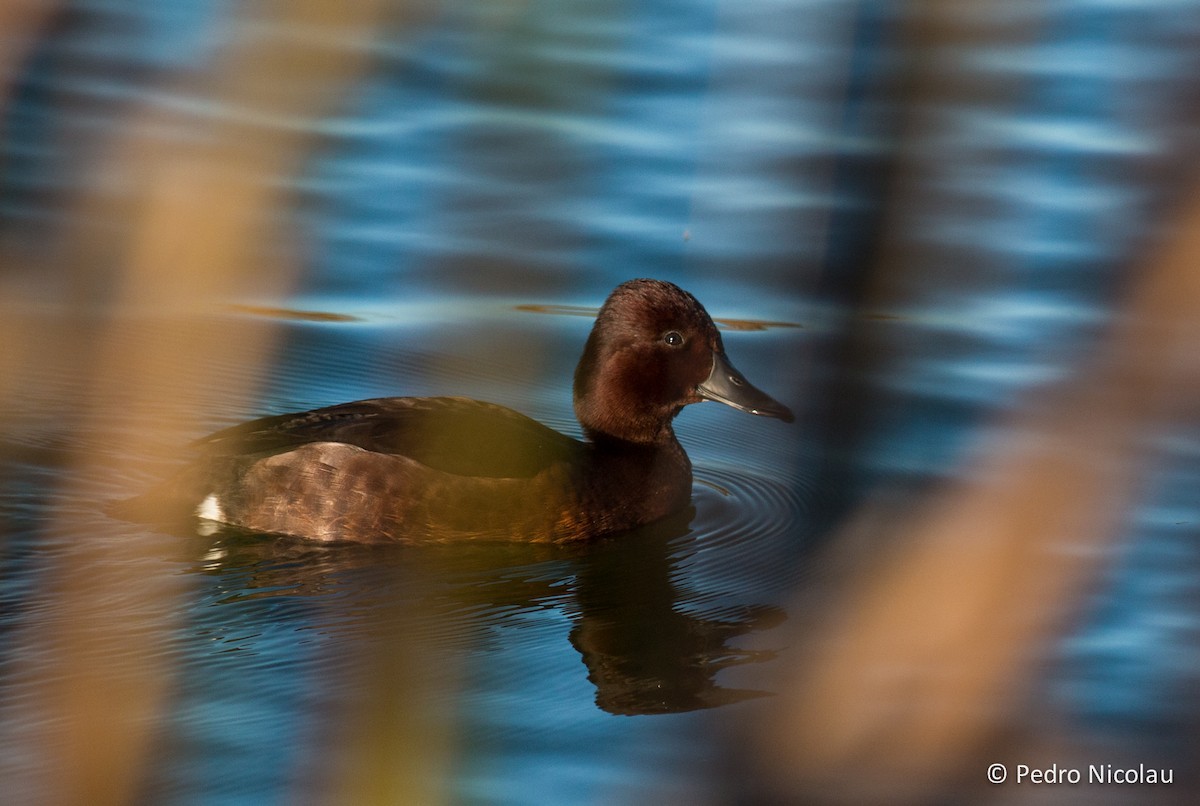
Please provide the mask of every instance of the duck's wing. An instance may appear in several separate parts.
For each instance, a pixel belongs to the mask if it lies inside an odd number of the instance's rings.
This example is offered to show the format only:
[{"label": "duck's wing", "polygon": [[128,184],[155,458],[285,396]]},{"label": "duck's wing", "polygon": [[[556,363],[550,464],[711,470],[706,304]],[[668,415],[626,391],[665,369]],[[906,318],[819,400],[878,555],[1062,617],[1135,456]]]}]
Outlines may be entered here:
[{"label": "duck's wing", "polygon": [[468,399],[447,397],[419,398],[400,397],[372,399],[341,404],[304,412],[266,417],[224,429],[199,440],[194,445],[211,457],[278,453],[310,442],[343,442],[374,452],[405,456],[433,468],[456,475],[507,478],[531,477],[556,463],[576,461],[587,446],[508,408]]}]

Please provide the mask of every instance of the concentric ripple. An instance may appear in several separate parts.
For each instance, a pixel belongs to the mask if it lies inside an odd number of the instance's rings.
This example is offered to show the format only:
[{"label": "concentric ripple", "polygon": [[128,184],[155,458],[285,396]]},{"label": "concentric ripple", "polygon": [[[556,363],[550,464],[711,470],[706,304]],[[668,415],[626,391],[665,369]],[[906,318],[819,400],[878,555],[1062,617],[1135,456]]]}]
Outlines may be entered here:
[{"label": "concentric ripple", "polygon": [[693,500],[696,511],[691,533],[679,541],[672,576],[686,592],[681,598],[690,609],[722,609],[745,602],[748,591],[764,602],[792,589],[796,580],[796,550],[802,543],[815,489],[811,480],[795,475],[770,474],[723,464],[705,464],[696,467]]}]

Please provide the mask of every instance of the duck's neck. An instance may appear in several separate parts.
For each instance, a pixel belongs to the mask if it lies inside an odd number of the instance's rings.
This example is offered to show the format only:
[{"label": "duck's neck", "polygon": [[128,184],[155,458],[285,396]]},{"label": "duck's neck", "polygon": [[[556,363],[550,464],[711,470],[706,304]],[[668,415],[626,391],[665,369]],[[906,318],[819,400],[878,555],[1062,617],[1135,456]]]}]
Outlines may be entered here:
[{"label": "duck's neck", "polygon": [[592,472],[607,480],[603,489],[616,492],[623,506],[627,506],[631,519],[623,528],[644,524],[672,514],[687,505],[691,495],[692,469],[690,460],[668,424],[665,439],[648,442],[633,442],[590,430],[586,433],[594,447]]},{"label": "duck's neck", "polygon": [[681,450],[670,420],[662,422],[640,424],[637,428],[632,427],[621,429],[592,426],[585,422],[581,424],[586,439],[597,446],[603,446],[608,449],[627,450],[652,450],[663,449],[670,450],[677,449]]}]

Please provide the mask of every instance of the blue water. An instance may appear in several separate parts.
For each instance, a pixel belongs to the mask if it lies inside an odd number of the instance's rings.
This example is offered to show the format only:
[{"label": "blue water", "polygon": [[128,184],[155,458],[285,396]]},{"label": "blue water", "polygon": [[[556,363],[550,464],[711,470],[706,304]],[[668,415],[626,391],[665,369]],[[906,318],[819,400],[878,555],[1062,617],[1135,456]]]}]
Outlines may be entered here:
[{"label": "blue water", "polygon": [[[104,516],[101,503],[139,490],[170,467],[171,444],[152,456],[130,455],[118,439],[88,432],[70,349],[9,367],[3,426],[0,670],[10,694],[0,744],[13,767],[36,767],[36,714],[18,676],[42,626],[58,622],[53,571],[86,540],[102,573],[106,548],[147,540],[146,585],[169,585],[170,639],[154,649],[171,679],[139,797],[154,803],[234,804],[319,799],[339,763],[344,714],[359,714],[363,695],[445,727],[446,795],[454,803],[703,802],[720,748],[710,725],[767,695],[774,654],[751,646],[785,648],[791,595],[810,574],[806,550],[873,485],[952,478],[979,427],[1048,384],[1071,379],[1100,338],[1183,179],[1194,129],[1187,101],[1200,56],[1200,8],[1180,2],[999,3],[957,12],[983,43],[926,49],[913,45],[906,4],[834,1],[793,3],[442,3],[387,20],[368,38],[334,44],[367,54],[365,74],[319,118],[235,105],[202,81],[233,44],[316,34],[231,23],[228,3],[79,0],[52,20],[17,75],[0,128],[0,239],[7,266],[52,266],[79,214],[72,195],[125,181],[106,174],[104,157],[135,109],[157,112],[149,140],[180,148],[229,120],[258,132],[301,129],[313,135],[301,161],[261,180],[285,190],[279,237],[263,247],[297,267],[290,291],[243,296],[196,322],[110,311],[113,331],[133,346],[191,326],[229,337],[271,326],[279,341],[265,369],[231,354],[202,367],[202,432],[253,416],[381,395],[459,394],[505,404],[574,435],[569,380],[591,320],[561,306],[597,307],[614,284],[636,276],[659,276],[690,289],[717,318],[774,324],[724,330],[728,353],[747,376],[802,415],[793,427],[704,404],[681,414],[677,430],[696,467],[694,514],[584,550],[505,546],[332,552],[247,536],[156,535]],[[1068,717],[1109,732],[1187,732],[1198,665],[1196,431],[1170,428],[1109,570],[1058,647],[1046,690]],[[3,301],[5,317],[30,333],[59,332],[79,310],[62,304],[64,281],[29,270],[22,282],[40,292]],[[70,457],[80,446],[111,459],[118,472],[79,478]],[[957,79],[942,95],[907,97],[904,88],[947,74]],[[375,662],[403,682],[397,691],[371,684]],[[231,388],[252,381],[249,400]]]}]

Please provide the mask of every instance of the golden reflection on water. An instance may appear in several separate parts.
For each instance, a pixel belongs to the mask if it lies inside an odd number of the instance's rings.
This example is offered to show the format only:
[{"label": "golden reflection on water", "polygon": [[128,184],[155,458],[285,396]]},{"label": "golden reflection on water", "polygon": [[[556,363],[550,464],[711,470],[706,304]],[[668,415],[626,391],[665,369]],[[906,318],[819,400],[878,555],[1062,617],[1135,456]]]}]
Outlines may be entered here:
[{"label": "golden reflection on water", "polygon": [[232,304],[225,307],[229,310],[249,315],[271,319],[339,323],[359,322],[364,320],[360,317],[347,314],[325,311],[303,310],[290,308],[244,304]]},{"label": "golden reflection on water", "polygon": [[[577,316],[593,318],[598,314],[599,309],[594,307],[559,304],[543,304],[530,303],[514,305],[514,310],[542,314]],[[779,328],[804,328],[802,324],[778,321],[723,318],[714,317],[713,321],[721,328],[736,331],[760,331]]]}]

